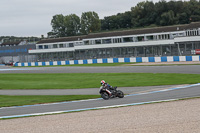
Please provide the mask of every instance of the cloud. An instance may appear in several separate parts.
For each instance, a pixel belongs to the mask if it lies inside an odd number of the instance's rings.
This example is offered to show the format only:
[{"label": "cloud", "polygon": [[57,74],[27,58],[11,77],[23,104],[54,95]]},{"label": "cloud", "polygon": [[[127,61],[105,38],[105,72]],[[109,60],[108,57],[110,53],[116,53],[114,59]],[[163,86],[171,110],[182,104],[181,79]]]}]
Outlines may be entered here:
[{"label": "cloud", "polygon": [[[0,26],[0,36],[12,35],[17,36],[36,36],[45,35],[46,37],[47,32],[51,31],[51,25],[50,25],[52,17],[57,14],[61,14],[65,15],[74,14],[78,15],[80,17],[83,12],[91,11],[95,11],[100,17],[102,20],[105,16],[109,16],[113,15],[127,11],[130,11],[131,7],[135,6],[138,2],[142,1],[144,0],[87,0],[1,0],[0,9],[0,19],[1,17]],[[155,0],[153,1],[157,1],[159,0]]]}]

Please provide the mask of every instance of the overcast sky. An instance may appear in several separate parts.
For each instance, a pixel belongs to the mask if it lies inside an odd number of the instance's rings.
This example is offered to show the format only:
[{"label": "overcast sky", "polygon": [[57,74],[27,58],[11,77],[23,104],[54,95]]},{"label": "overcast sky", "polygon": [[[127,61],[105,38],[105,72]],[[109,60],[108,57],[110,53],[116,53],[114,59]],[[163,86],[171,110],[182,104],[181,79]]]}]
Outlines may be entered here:
[{"label": "overcast sky", "polygon": [[[131,7],[135,7],[138,2],[141,2],[145,0],[1,0],[0,5],[0,36],[17,36],[21,37],[22,36],[26,37],[31,36],[35,36],[39,37],[43,34],[46,38],[48,32],[52,30],[51,24],[51,20],[54,15],[59,14],[67,15],[71,14],[75,14],[81,17],[82,12],[95,11],[99,16],[101,20],[106,16],[116,15],[118,13],[122,13],[126,11],[130,11]],[[152,0],[154,3],[160,0]]]}]

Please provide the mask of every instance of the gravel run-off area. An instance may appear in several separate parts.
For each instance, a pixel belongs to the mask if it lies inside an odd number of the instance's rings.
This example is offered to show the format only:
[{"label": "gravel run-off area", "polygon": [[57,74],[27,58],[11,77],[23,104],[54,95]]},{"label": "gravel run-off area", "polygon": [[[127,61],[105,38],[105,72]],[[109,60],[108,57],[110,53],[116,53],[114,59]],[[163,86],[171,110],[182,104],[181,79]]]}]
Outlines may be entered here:
[{"label": "gravel run-off area", "polygon": [[0,133],[97,133],[101,133],[105,132],[112,133],[200,133],[200,98],[195,99],[183,100],[178,101],[157,103],[125,107],[96,110],[87,111],[61,114],[41,116],[14,119],[0,120]]}]

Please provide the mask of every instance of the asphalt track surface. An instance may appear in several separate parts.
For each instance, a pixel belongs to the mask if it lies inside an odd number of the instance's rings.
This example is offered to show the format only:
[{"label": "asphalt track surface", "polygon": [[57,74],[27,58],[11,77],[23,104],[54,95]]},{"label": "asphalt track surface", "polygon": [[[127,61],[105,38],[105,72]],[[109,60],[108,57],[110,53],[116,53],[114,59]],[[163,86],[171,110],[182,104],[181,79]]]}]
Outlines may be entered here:
[{"label": "asphalt track surface", "polygon": [[71,66],[63,67],[8,67],[0,66],[0,73],[179,73],[196,74],[200,74],[200,65],[186,65],[178,66],[180,65],[174,66],[174,65],[172,66],[116,66],[98,67],[69,67]]},{"label": "asphalt track surface", "polygon": [[152,103],[149,101],[162,101],[172,99],[179,99],[193,97],[199,97],[200,95],[200,84],[195,84],[193,85],[185,86],[177,88],[173,88],[159,91],[154,91],[146,93],[142,93],[129,95],[123,98],[115,98],[108,100],[104,100],[100,98],[96,99],[78,101],[66,102],[48,104],[34,105],[22,106],[12,107],[0,108],[0,118],[7,118],[29,116],[45,114],[50,114],[66,112],[80,111],[83,110],[97,109],[100,107],[106,107],[104,106],[112,107],[118,105],[134,105],[146,103]]}]

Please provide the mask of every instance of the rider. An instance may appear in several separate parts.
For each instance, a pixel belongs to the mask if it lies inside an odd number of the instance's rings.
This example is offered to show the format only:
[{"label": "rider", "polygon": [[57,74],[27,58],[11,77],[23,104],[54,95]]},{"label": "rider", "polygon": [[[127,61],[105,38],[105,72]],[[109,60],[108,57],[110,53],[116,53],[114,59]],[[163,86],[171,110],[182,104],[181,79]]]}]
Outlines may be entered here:
[{"label": "rider", "polygon": [[102,82],[100,82],[102,86],[100,87],[100,91],[102,89],[106,89],[106,90],[109,94],[110,95],[113,93],[111,92],[113,89],[113,87],[111,86],[103,80],[100,81]]}]

